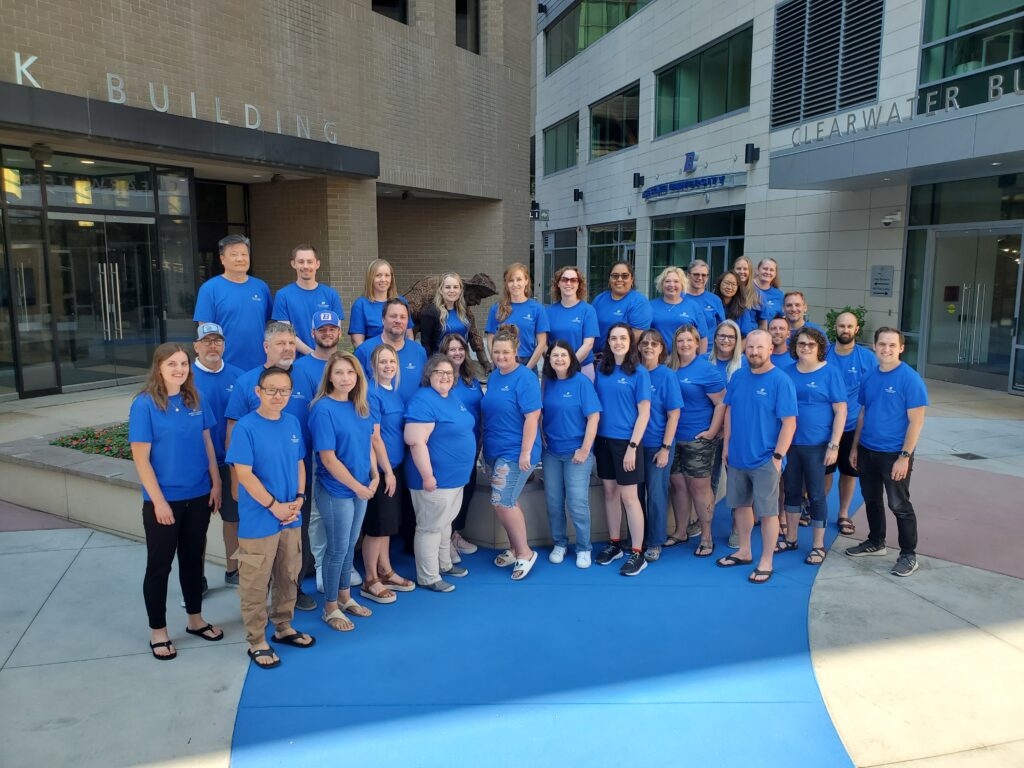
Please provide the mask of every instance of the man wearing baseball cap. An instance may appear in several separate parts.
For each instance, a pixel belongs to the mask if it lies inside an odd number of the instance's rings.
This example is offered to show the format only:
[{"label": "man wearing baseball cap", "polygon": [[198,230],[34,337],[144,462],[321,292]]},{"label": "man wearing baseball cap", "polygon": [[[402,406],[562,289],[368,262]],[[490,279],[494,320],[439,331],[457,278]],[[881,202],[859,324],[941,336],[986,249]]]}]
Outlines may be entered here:
[{"label": "man wearing baseball cap", "polygon": [[344,318],[343,304],[337,291],[329,285],[318,283],[316,276],[321,264],[315,246],[303,243],[293,247],[290,264],[295,271],[297,278],[295,282],[280,289],[276,294],[272,312],[272,319],[290,322],[296,330],[298,352],[302,355],[312,354],[316,348],[308,320],[312,316],[324,312],[334,312],[339,322]]}]

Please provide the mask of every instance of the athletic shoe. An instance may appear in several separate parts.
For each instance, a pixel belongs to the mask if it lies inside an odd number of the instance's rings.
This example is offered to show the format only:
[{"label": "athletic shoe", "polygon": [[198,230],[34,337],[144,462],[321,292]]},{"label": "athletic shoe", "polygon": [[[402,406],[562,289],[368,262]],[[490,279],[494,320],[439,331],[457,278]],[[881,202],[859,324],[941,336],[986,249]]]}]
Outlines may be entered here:
[{"label": "athletic shoe", "polygon": [[875,556],[884,556],[888,553],[885,545],[877,545],[869,540],[865,540],[859,544],[845,550],[846,555],[852,557]]},{"label": "athletic shoe", "polygon": [[589,551],[581,551],[576,553],[576,567],[582,569],[586,569],[590,567],[592,563],[591,552]]},{"label": "athletic shoe", "polygon": [[633,576],[637,575],[647,567],[647,562],[642,553],[638,552],[632,551],[624,564],[620,568],[620,575],[629,576]]},{"label": "athletic shoe", "polygon": [[915,556],[909,555],[900,555],[890,572],[893,576],[906,577],[918,570],[919,564]]},{"label": "athletic shoe", "polygon": [[739,542],[738,533],[734,531],[730,533],[728,539],[727,546],[732,549],[739,549]]},{"label": "athletic shoe", "polygon": [[361,576],[353,566],[351,573],[350,581],[350,585],[357,587],[363,585],[363,580]]},{"label": "athletic shoe", "polygon": [[701,535],[701,526],[698,520],[690,523],[687,527],[687,536],[697,536]]},{"label": "athletic shoe", "polygon": [[620,544],[616,542],[609,542],[598,554],[595,561],[598,565],[607,565],[616,560],[620,559],[624,556],[622,548]]},{"label": "athletic shoe", "polygon": [[550,563],[554,564],[558,564],[562,563],[566,554],[567,548],[559,545],[555,545],[548,557]]},{"label": "athletic shoe", "polygon": [[225,571],[224,580],[226,586],[235,587],[239,587],[239,572],[237,569],[234,571]]},{"label": "athletic shoe", "polygon": [[460,554],[473,554],[477,552],[478,546],[466,540],[456,531],[452,536],[452,542],[453,546]]},{"label": "athletic shoe", "polygon": [[452,543],[449,551],[451,562],[454,564],[458,564],[462,562],[462,560],[458,550],[456,546]]},{"label": "athletic shoe", "polygon": [[455,585],[443,580],[439,580],[430,584],[421,584],[419,585],[422,589],[442,593],[450,592],[455,590]]},{"label": "athletic shoe", "polygon": [[648,546],[643,554],[646,562],[653,562],[659,560],[661,553],[661,546]]},{"label": "athletic shoe", "polygon": [[451,568],[441,571],[442,576],[461,578],[466,576],[470,573],[466,568],[453,564]]},{"label": "athletic shoe", "polygon": [[295,607],[297,610],[306,611],[313,611],[317,609],[316,600],[299,589],[297,593]]}]

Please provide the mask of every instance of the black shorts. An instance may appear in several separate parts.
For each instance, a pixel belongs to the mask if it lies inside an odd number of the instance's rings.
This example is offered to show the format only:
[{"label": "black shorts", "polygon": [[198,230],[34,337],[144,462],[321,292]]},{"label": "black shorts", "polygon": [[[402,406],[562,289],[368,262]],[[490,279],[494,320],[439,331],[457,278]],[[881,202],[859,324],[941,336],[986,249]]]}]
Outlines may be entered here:
[{"label": "black shorts", "polygon": [[598,477],[603,480],[615,480],[618,485],[635,485],[644,482],[644,455],[639,446],[636,452],[636,465],[634,471],[628,472],[623,468],[623,460],[630,441],[599,436],[595,439],[594,450]]},{"label": "black shorts", "polygon": [[232,497],[231,490],[231,478],[230,465],[219,465],[219,471],[222,484],[222,499],[219,513],[223,522],[234,523],[239,523],[238,502]]},{"label": "black shorts", "polygon": [[383,475],[374,496],[368,501],[363,526],[364,535],[374,537],[387,537],[395,535],[399,532],[402,516],[402,500],[406,483],[403,469],[401,465],[394,468],[396,479],[396,489],[394,495],[388,496],[385,491],[385,485]]},{"label": "black shorts", "polygon": [[841,475],[854,478],[859,477],[857,470],[850,463],[850,453],[853,447],[853,443],[855,430],[850,430],[843,433],[840,441],[837,462],[826,467],[826,475],[834,474],[838,470]]}]

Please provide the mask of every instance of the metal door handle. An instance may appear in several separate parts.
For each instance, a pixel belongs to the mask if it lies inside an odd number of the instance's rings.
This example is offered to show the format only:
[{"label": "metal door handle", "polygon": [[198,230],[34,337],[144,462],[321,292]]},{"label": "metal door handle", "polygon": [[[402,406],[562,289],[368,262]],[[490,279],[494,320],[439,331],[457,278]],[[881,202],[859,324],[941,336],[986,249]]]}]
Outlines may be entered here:
[{"label": "metal door handle", "polygon": [[964,339],[964,330],[965,318],[970,314],[970,297],[971,287],[967,284],[962,285],[963,296],[962,305],[959,320],[958,341],[957,362],[961,362],[964,356],[962,351]]},{"label": "metal door handle", "polygon": [[[974,334],[972,342],[972,353],[970,363],[981,363],[983,341],[981,337],[982,328],[980,324],[984,322],[984,308],[986,284],[979,284],[976,292],[974,325]],[[977,361],[974,355],[975,347],[975,341],[977,344]]]},{"label": "metal door handle", "polygon": [[102,309],[103,333],[104,340],[110,340],[109,315],[109,308],[107,278],[106,265],[101,263],[97,265],[97,271],[99,276],[100,296],[100,300]]},{"label": "metal door handle", "polygon": [[113,290],[114,306],[116,310],[117,338],[123,340],[123,327],[121,307],[120,281],[119,276],[119,265],[115,262],[112,266],[113,272],[112,282],[113,286]]}]

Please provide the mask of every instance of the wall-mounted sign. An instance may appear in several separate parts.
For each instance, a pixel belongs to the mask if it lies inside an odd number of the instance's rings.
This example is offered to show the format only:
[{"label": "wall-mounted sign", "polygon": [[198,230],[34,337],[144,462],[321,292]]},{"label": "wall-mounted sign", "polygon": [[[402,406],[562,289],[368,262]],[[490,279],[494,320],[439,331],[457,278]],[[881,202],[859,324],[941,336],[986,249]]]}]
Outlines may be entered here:
[{"label": "wall-mounted sign", "polygon": [[891,297],[893,290],[894,267],[887,265],[875,265],[871,267],[870,278],[870,295],[873,297]]},{"label": "wall-mounted sign", "polygon": [[686,174],[693,173],[696,169],[697,152],[686,152],[683,170]]},{"label": "wall-mounted sign", "polygon": [[681,179],[652,186],[643,191],[642,198],[648,202],[669,198],[703,193],[712,191],[746,186],[746,173],[742,172],[730,173]]}]

